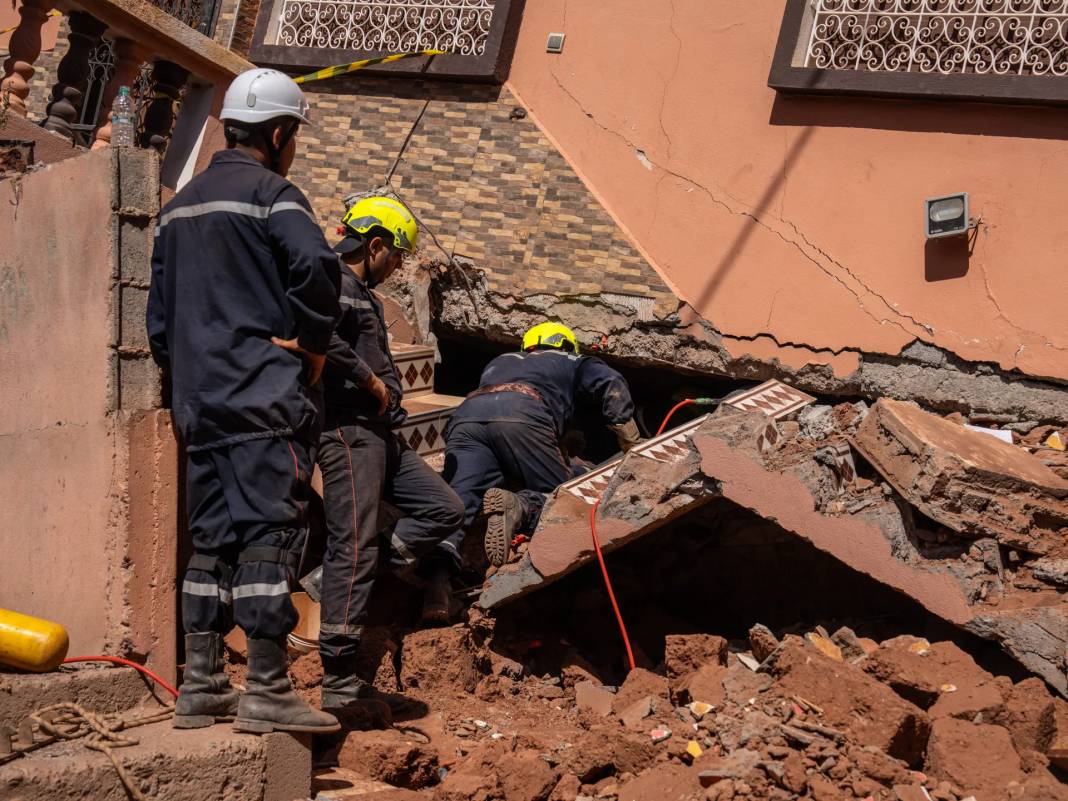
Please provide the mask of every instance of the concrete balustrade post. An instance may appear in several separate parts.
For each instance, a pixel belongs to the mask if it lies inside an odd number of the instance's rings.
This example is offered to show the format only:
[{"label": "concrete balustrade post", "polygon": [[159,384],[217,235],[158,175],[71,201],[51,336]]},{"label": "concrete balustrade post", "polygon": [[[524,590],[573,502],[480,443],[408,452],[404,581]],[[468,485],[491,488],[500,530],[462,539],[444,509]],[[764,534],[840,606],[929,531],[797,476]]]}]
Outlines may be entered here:
[{"label": "concrete balustrade post", "polygon": [[0,108],[8,108],[23,117],[27,116],[26,99],[29,93],[29,82],[35,72],[33,65],[40,55],[42,44],[41,30],[50,12],[56,4],[56,0],[24,0],[19,10],[20,22],[10,39],[8,48],[10,56],[3,62],[3,77],[0,81]]},{"label": "concrete balustrade post", "polygon": [[143,147],[152,147],[161,151],[170,138],[175,119],[175,106],[184,85],[189,77],[189,72],[175,63],[161,59],[155,62],[152,73],[152,99],[145,112],[143,123],[143,131],[139,138],[139,144]]},{"label": "concrete balustrade post", "polygon": [[91,149],[96,150],[110,145],[111,137],[111,121],[110,116],[113,103],[120,87],[124,85],[133,88],[142,64],[151,56],[150,51],[140,43],[124,38],[118,38],[115,42],[115,58],[114,73],[103,94],[100,109],[99,125]]},{"label": "concrete balustrade post", "polygon": [[46,110],[47,118],[42,124],[44,128],[62,135],[68,139],[73,139],[72,126],[78,117],[90,71],[90,58],[99,45],[106,26],[86,12],[73,11],[68,15],[69,33],[69,48],[57,68],[57,81],[52,90],[52,99]]}]

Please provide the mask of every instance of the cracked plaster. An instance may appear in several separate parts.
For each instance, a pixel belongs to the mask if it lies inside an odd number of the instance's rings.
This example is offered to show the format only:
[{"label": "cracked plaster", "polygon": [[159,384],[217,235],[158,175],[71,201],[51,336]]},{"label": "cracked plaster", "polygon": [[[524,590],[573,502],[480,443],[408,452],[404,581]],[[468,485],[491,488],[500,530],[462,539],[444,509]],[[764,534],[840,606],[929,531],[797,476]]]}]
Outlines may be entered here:
[{"label": "cracked plaster", "polygon": [[[1068,252],[1055,227],[1043,224],[1050,207],[1059,208],[1068,166],[1056,139],[1065,114],[1060,109],[1013,112],[1018,128],[998,126],[1003,110],[959,114],[953,107],[867,101],[778,98],[765,81],[783,10],[780,3],[717,5],[688,0],[621,0],[609,9],[586,0],[547,0],[526,10],[509,86],[668,284],[723,335],[722,344],[734,358],[774,358],[795,368],[826,363],[842,378],[860,353],[896,355],[915,341],[930,343],[962,359],[1034,376],[1068,380],[1068,333],[1059,309],[1068,281],[1059,266]],[[920,223],[923,197],[954,188],[966,189],[983,221],[963,274],[943,277],[940,257],[925,250]],[[544,53],[544,30],[565,31],[568,45],[559,57]]]}]

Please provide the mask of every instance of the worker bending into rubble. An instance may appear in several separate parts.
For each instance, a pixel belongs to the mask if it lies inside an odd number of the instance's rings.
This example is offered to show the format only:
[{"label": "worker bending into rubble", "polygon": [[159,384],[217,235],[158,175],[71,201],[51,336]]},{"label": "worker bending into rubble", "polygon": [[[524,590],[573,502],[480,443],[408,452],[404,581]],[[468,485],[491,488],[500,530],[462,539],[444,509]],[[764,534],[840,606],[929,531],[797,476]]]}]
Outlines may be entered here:
[{"label": "worker bending into rubble", "polygon": [[[464,518],[464,508],[450,486],[397,434],[407,415],[401,404],[403,392],[400,374],[391,356],[382,305],[372,289],[387,279],[417,247],[418,227],[408,207],[389,197],[369,197],[354,203],[343,219],[344,238],[334,247],[344,263],[341,280],[341,316],[330,344],[325,371],[326,423],[317,459],[322,472],[328,534],[321,581],[320,650],[323,665],[322,708],[339,711],[363,698],[374,697],[389,704],[396,714],[408,703],[401,695],[379,693],[356,675],[356,661],[373,585],[380,563],[401,573],[415,573],[416,561],[456,530]],[[377,520],[383,498],[405,514],[379,547]]]},{"label": "worker bending into rubble", "polygon": [[[287,672],[286,637],[298,619],[290,597],[290,555],[305,535],[305,507],[321,421],[321,389],[316,388],[338,312],[339,266],[303,194],[285,178],[294,158],[298,126],[308,122],[308,103],[294,80],[275,70],[253,69],[238,75],[227,90],[221,114],[227,146],[162,209],[156,233],[147,314],[148,336],[153,356],[171,380],[173,416],[187,453],[187,510],[193,549],[182,586],[182,618],[185,631],[186,666],[174,717],[175,728],[196,728],[236,717],[236,731],[330,732],[340,729],[335,717],[310,707],[293,692]],[[236,621],[247,636],[248,662],[247,690],[238,698],[222,667],[222,638]]]},{"label": "worker bending into rubble", "polygon": [[[510,545],[516,532],[532,532],[537,524],[547,494],[572,477],[560,447],[560,439],[574,412],[576,400],[591,401],[599,406],[604,420],[615,431],[620,448],[625,452],[640,441],[631,394],[624,378],[597,357],[581,356],[572,330],[556,322],[545,322],[525,332],[520,353],[507,353],[492,360],[482,373],[479,386],[452,414],[446,432],[445,476],[465,506],[465,526],[470,526],[481,509],[488,517],[485,538],[485,553],[491,564],[498,567],[507,561]],[[442,544],[458,565],[462,531]]]}]

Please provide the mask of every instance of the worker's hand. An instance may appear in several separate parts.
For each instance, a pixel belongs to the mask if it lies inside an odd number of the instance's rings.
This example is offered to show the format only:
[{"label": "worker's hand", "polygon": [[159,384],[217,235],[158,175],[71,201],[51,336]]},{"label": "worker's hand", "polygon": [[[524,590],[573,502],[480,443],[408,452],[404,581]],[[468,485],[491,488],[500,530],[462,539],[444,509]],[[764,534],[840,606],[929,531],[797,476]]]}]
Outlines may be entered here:
[{"label": "worker's hand", "polygon": [[297,339],[284,340],[273,336],[270,341],[277,346],[291,352],[299,354],[304,361],[309,385],[315,385],[320,380],[327,357],[323,354],[316,354],[309,351],[300,346]]},{"label": "worker's hand", "polygon": [[377,413],[381,415],[386,411],[389,406],[391,398],[389,390],[381,379],[376,374],[372,373],[364,384],[364,388],[366,389],[377,399],[379,406]]},{"label": "worker's hand", "polygon": [[623,423],[610,426],[616,435],[619,446],[622,452],[626,453],[638,444],[643,441],[636,423],[633,418]]}]

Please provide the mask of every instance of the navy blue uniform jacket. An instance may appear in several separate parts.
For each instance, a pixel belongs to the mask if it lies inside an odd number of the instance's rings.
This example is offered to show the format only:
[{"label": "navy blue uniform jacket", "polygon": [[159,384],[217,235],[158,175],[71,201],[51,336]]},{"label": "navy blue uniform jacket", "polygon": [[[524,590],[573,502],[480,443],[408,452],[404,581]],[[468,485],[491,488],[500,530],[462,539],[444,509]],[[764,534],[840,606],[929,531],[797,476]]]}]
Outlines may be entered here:
[{"label": "navy blue uniform jacket", "polygon": [[621,375],[598,358],[582,356],[554,350],[537,350],[529,353],[508,353],[491,360],[481,375],[480,388],[515,382],[525,384],[537,390],[544,402],[518,392],[503,392],[477,396],[464,401],[451,416],[450,425],[462,422],[488,422],[498,420],[522,422],[539,421],[548,424],[560,437],[574,413],[576,398],[598,404],[604,420],[609,424],[622,424],[633,416],[634,406],[627,383]]},{"label": "navy blue uniform jacket", "polygon": [[326,241],[305,197],[295,186],[237,149],[215,153],[208,168],[189,182],[162,210],[155,238],[147,313],[148,338],[154,359],[171,376],[173,416],[189,451],[234,444],[249,439],[292,435],[314,429],[321,401],[319,391],[306,385],[302,358],[271,343],[270,337],[297,338],[304,349],[325,355],[338,313],[340,263]]},{"label": "navy blue uniform jacket", "polygon": [[[395,429],[406,420],[407,414],[401,405],[403,390],[400,375],[389,350],[388,333],[381,303],[366,283],[357,277],[348,266],[343,264],[341,276],[341,314],[327,354],[327,362],[323,377],[326,405],[327,426],[348,425],[359,422],[379,423]],[[363,386],[372,373],[382,380],[390,393],[390,403],[383,415],[378,414],[379,401]]]}]

